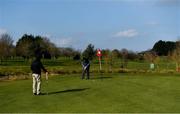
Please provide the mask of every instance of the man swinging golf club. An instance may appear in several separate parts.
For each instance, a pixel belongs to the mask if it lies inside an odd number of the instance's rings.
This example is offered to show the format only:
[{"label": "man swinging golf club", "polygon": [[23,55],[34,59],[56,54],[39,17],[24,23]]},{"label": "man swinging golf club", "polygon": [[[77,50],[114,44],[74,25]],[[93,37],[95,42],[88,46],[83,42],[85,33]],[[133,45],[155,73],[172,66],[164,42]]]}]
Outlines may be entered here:
[{"label": "man swinging golf club", "polygon": [[87,78],[85,79],[89,79],[90,78],[89,75],[90,63],[88,59],[84,57],[83,56],[82,65],[83,68],[82,73],[82,79],[86,78],[85,77],[85,73],[87,73]]},{"label": "man swinging golf club", "polygon": [[32,72],[33,84],[33,94],[36,95],[40,95],[41,93],[40,89],[41,91],[41,69],[43,69],[43,70],[46,74],[46,81],[48,79],[47,74],[48,74],[47,70],[46,70],[41,62],[41,58],[42,58],[41,54],[39,54],[35,57],[37,58],[32,62],[31,67]]}]

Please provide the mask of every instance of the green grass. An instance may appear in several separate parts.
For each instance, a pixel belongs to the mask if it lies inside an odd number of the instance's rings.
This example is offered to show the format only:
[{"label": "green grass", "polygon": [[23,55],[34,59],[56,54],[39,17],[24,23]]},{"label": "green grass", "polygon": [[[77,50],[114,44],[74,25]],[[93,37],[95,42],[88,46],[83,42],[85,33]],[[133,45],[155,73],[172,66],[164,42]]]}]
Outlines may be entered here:
[{"label": "green grass", "polygon": [[[67,58],[61,57],[59,58],[54,60],[54,59],[49,60],[45,59],[42,59],[42,61],[44,65],[51,73],[58,74],[69,74],[80,73],[82,69],[82,67],[80,61],[75,61],[71,58]],[[8,59],[0,64],[0,76],[17,75],[27,75],[31,72],[30,67],[30,66],[32,60],[24,60],[20,58],[15,58],[17,59]],[[126,66],[126,71],[131,72],[147,72],[150,70],[149,67],[149,63],[144,61],[128,61],[127,68]],[[176,68],[175,64],[173,61],[169,62],[162,61],[158,63],[159,68],[155,63],[155,72],[161,72],[165,73],[171,72],[175,72]],[[112,66],[111,67],[112,72],[116,72],[116,73],[120,71],[121,61],[120,59],[115,59]],[[99,66],[98,59],[95,58],[92,62],[91,60],[91,71],[96,72],[96,73],[99,72]],[[107,72],[106,73],[110,71],[110,68],[104,60],[102,60],[102,66],[103,72]]]},{"label": "green grass", "polygon": [[180,112],[180,76],[173,74],[135,74],[104,74],[102,80],[98,75],[94,75],[91,80],[81,80],[79,75],[77,74],[75,75],[66,75],[54,76],[49,79],[49,85],[47,86],[43,79],[42,88],[42,92],[45,93],[48,91],[48,95],[37,96],[33,96],[31,88],[32,84],[32,80],[3,81],[0,82],[0,112],[4,112],[8,113],[15,112],[19,113],[22,112],[110,112],[137,112],[135,113],[144,112],[142,113],[151,112],[158,112],[162,113],[167,112],[171,113],[174,112]]}]

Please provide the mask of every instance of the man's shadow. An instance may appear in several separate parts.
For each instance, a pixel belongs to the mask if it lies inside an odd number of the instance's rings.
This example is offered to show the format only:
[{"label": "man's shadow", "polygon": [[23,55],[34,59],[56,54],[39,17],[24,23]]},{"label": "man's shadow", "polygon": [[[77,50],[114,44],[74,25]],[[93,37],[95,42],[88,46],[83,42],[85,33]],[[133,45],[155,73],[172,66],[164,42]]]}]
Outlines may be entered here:
[{"label": "man's shadow", "polygon": [[84,91],[88,89],[91,89],[89,88],[82,88],[80,89],[69,89],[61,91],[58,91],[46,93],[42,93],[42,95],[50,95],[64,93],[73,92],[77,92]]}]

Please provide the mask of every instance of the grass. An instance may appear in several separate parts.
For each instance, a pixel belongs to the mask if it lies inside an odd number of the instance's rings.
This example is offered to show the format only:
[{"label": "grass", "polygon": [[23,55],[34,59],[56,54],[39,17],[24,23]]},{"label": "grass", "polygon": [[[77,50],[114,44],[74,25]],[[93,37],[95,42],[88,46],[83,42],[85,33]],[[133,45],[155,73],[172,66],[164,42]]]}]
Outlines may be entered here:
[{"label": "grass", "polygon": [[48,95],[37,96],[33,96],[31,88],[32,80],[3,81],[0,82],[0,89],[1,87],[0,96],[0,112],[4,112],[9,113],[14,112],[18,113],[27,112],[65,112],[109,112],[125,112],[148,113],[146,112],[154,113],[152,112],[165,113],[180,112],[180,78],[178,74],[152,74],[105,74],[101,77],[95,73],[91,80],[81,80],[80,75],[76,74],[71,75],[63,75],[50,77],[49,81],[49,85],[47,86],[43,79],[42,88],[42,92],[45,93],[48,91]]},{"label": "grass", "polygon": [[[71,58],[67,58],[61,57],[55,60],[53,58],[52,60],[42,59],[42,61],[44,65],[51,73],[58,74],[69,74],[80,73],[82,69],[82,67],[80,61],[75,61]],[[20,58],[16,58],[18,59],[8,59],[0,64],[0,76],[19,75],[27,75],[31,72],[30,67],[31,61],[33,60],[24,60]],[[138,72],[142,71],[143,72],[147,72],[150,70],[149,67],[149,63],[144,61],[128,61],[127,68],[126,66],[126,71],[131,71]],[[173,62],[167,62],[162,61],[158,63],[159,68],[155,63],[155,70],[153,71],[160,72],[175,72],[175,63]],[[104,72],[116,72],[116,73],[120,71],[121,61],[120,59],[115,59],[112,66],[110,71],[110,67],[103,59],[102,62],[102,68]],[[96,73],[99,72],[99,64],[97,59],[96,58],[92,61],[91,62],[91,71],[96,72]]]}]

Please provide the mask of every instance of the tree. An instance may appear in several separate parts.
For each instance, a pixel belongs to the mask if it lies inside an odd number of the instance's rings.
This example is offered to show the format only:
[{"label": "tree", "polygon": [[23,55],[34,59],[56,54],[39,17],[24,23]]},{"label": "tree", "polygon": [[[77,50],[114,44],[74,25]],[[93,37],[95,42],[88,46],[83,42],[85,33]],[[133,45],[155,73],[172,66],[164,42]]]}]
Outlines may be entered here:
[{"label": "tree", "polygon": [[28,58],[33,55],[33,52],[31,52],[35,50],[33,49],[34,47],[33,43],[34,41],[34,37],[35,36],[31,35],[24,34],[18,41],[16,45],[16,55],[18,56],[22,56],[24,58]]},{"label": "tree", "polygon": [[112,54],[113,58],[120,58],[121,56],[121,52],[120,54],[119,50],[115,49],[113,51],[112,49]]},{"label": "tree", "polygon": [[77,61],[81,59],[80,56],[80,54],[76,54],[73,58],[73,60],[76,60]]},{"label": "tree", "polygon": [[152,51],[154,51],[158,54],[156,55],[163,56],[167,56],[169,52],[173,51],[176,47],[176,43],[174,42],[169,41],[165,41],[159,40],[161,41],[156,42],[153,47]]},{"label": "tree", "polygon": [[102,50],[102,54],[103,56],[102,57],[104,58],[106,66],[107,66],[107,71],[113,72],[112,71],[112,64],[113,66],[112,57],[112,52],[108,49],[104,50]]},{"label": "tree", "polygon": [[138,54],[132,51],[128,51],[128,58],[127,56],[128,60],[135,60],[139,59],[139,58]]},{"label": "tree", "polygon": [[28,35],[26,34],[22,36],[23,37],[19,39],[16,46],[16,52],[18,56],[21,56],[25,58],[31,58],[39,54],[41,54],[45,57],[43,58],[48,58],[50,59],[52,57],[56,58],[58,57],[60,52],[59,53],[59,49],[55,46],[55,44],[51,42],[50,41],[48,38],[40,37],[42,36],[38,36]]},{"label": "tree", "polygon": [[126,49],[122,49],[121,52],[122,56],[121,63],[121,68],[123,68],[127,67],[128,61],[127,57],[128,59],[128,50]]},{"label": "tree", "polygon": [[[159,58],[156,53],[152,51],[147,52],[144,54],[144,59],[150,63],[150,67],[151,69],[154,69],[154,63],[156,63],[157,64],[157,62],[159,62]],[[157,57],[158,57],[158,58]],[[157,58],[157,59],[156,59]],[[152,65],[153,65],[153,66]]]},{"label": "tree", "polygon": [[0,56],[1,60],[5,58],[9,57],[13,55],[13,50],[14,46],[13,45],[13,41],[11,37],[7,34],[2,34],[0,37]]},{"label": "tree", "polygon": [[180,40],[176,42],[176,48],[173,52],[172,54],[172,58],[176,63],[176,71],[180,71]]},{"label": "tree", "polygon": [[60,56],[71,58],[71,57],[75,60],[79,60],[80,58],[81,53],[80,52],[79,50],[76,50],[72,48],[68,47],[64,48],[65,47],[60,47],[59,49],[58,47],[59,55]]},{"label": "tree", "polygon": [[90,44],[89,44],[82,54],[84,58],[85,57],[89,59],[92,60],[95,55],[94,45]]},{"label": "tree", "polygon": [[144,55],[144,59],[149,62],[151,63],[155,63],[154,62],[157,56],[155,52],[151,51],[150,52],[146,52]]},{"label": "tree", "polygon": [[43,39],[42,37],[41,48],[42,46],[42,51],[44,55],[45,58],[53,58],[51,57],[55,58],[58,58],[60,55],[60,51],[56,46],[54,43],[50,42],[50,40],[48,38],[44,37]]}]

